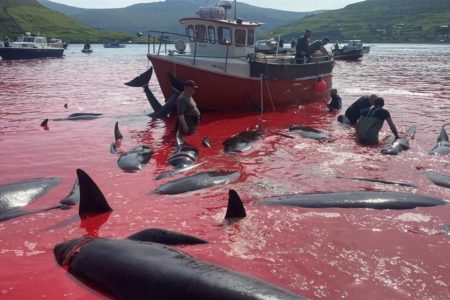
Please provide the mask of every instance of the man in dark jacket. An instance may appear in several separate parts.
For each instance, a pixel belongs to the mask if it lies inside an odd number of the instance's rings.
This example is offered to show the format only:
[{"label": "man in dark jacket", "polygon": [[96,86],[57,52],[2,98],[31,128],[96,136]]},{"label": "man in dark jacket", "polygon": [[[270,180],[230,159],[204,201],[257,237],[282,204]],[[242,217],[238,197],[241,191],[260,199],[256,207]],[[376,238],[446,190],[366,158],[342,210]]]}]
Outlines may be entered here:
[{"label": "man in dark jacket", "polygon": [[350,124],[351,125],[355,125],[360,117],[361,115],[361,111],[365,110],[369,108],[374,105],[375,99],[379,98],[374,94],[373,94],[369,96],[363,96],[361,97],[351,105],[349,106],[345,112],[345,116],[348,120]]},{"label": "man in dark jacket", "polygon": [[306,62],[306,61],[309,56],[308,54],[309,44],[311,34],[311,30],[307,29],[304,33],[304,36],[298,39],[296,45],[296,56],[295,54],[296,62],[299,64]]}]

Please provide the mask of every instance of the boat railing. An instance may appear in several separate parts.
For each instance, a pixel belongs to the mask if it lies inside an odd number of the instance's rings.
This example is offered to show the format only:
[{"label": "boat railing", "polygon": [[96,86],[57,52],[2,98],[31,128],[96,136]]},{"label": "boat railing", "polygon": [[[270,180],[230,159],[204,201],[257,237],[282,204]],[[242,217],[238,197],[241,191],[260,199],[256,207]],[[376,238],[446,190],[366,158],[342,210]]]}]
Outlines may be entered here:
[{"label": "boat railing", "polygon": [[[148,53],[151,53],[151,47],[153,47],[153,54],[159,55],[162,53],[170,55],[190,55],[193,59],[193,63],[195,66],[197,58],[210,58],[223,59],[225,64],[224,71],[226,72],[229,59],[248,59],[248,56],[229,56],[229,47],[232,45],[226,45],[225,56],[203,55],[199,55],[197,50],[198,48],[198,43],[197,39],[186,34],[175,33],[171,32],[158,31],[154,31],[150,30],[148,33]],[[173,45],[172,47],[168,47],[168,45]],[[186,46],[189,45],[189,48]]]}]

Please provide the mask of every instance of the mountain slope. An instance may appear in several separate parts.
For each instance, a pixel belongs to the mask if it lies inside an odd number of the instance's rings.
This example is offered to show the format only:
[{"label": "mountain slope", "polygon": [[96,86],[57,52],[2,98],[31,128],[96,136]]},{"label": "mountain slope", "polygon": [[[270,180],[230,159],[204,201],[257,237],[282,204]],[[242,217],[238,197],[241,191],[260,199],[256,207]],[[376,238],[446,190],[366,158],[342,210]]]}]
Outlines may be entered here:
[{"label": "mountain slope", "polygon": [[307,27],[313,30],[314,38],[319,38],[323,36],[328,36],[333,40],[339,40],[357,38],[369,42],[428,42],[435,41],[438,35],[446,32],[439,26],[450,24],[450,0],[369,0],[349,5],[342,9],[330,11],[316,16],[309,16],[273,30],[273,35],[282,35],[286,37],[299,37]]},{"label": "mountain slope", "polygon": [[0,36],[7,35],[14,39],[18,35],[28,32],[39,33],[44,35],[49,38],[54,37],[62,38],[66,40],[77,41],[83,41],[87,39],[93,41],[100,41],[104,39],[128,39],[129,35],[118,33],[99,31],[86,25],[81,24],[75,20],[61,13],[53,11],[43,6],[34,0],[0,0]]},{"label": "mountain slope", "polygon": [[[196,9],[205,4],[205,0],[168,0],[159,2],[136,4],[125,8],[109,9],[82,9],[59,4],[46,0],[39,0],[39,2],[49,8],[63,13],[72,17],[82,23],[98,28],[133,33],[151,30],[175,32],[180,33],[184,32],[184,28],[178,22],[179,18],[195,16]],[[276,27],[301,18],[307,15],[316,14],[320,12],[310,12],[306,13],[277,10],[257,7],[237,2],[238,17],[247,20],[255,21],[265,23],[260,27],[259,32],[263,32],[271,30]],[[232,17],[233,11],[229,12],[229,17]]]}]

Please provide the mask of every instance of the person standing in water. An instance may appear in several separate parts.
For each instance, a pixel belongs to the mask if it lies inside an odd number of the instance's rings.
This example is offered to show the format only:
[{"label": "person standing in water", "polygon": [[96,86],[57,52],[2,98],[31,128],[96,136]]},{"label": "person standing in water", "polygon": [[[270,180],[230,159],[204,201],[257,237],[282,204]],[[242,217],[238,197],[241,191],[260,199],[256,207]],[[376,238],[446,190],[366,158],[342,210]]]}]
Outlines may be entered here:
[{"label": "person standing in water", "polygon": [[337,89],[334,88],[330,90],[330,95],[331,99],[327,106],[330,112],[340,110],[342,107],[342,101],[341,97],[337,94]]},{"label": "person standing in water", "polygon": [[187,80],[184,85],[184,90],[180,95],[177,100],[177,128],[181,130],[182,133],[187,134],[191,134],[196,131],[200,121],[200,112],[197,107],[195,102],[192,97],[198,87],[193,80]]}]

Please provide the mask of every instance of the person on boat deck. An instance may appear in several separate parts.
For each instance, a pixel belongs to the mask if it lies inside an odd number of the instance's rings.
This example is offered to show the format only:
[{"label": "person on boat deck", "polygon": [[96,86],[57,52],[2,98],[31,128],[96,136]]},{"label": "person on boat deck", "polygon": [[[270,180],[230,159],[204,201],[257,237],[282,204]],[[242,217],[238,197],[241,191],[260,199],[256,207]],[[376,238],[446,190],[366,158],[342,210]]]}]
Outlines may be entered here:
[{"label": "person on boat deck", "polygon": [[[361,115],[361,111],[362,111],[369,108],[374,105],[375,99],[378,99],[377,95],[373,94],[369,96],[368,95],[364,96],[361,97],[348,107],[346,111],[345,112],[345,116],[348,120],[350,124],[351,125],[355,125],[360,117]],[[338,119],[339,121],[339,117],[343,117],[339,115]]]},{"label": "person on boat deck", "polygon": [[342,106],[342,100],[340,96],[338,95],[337,91],[338,90],[333,88],[333,89],[330,90],[330,95],[331,99],[327,106],[330,112],[333,111],[340,110]]},{"label": "person on boat deck", "polygon": [[190,134],[194,133],[197,129],[200,119],[200,113],[197,107],[195,102],[192,97],[198,87],[193,80],[187,80],[184,85],[184,90],[180,95],[177,100],[177,113],[178,117],[177,124],[177,129],[181,129],[182,133],[186,134]]},{"label": "person on boat deck", "polygon": [[306,29],[303,36],[297,40],[296,47],[296,56],[295,54],[296,63],[300,64],[304,63],[307,58],[309,57],[308,54],[309,43],[311,34],[311,30],[307,29]]},{"label": "person on boat deck", "polygon": [[358,143],[359,142],[365,145],[374,145],[378,143],[379,132],[381,129],[385,120],[386,120],[390,128],[396,139],[399,138],[397,130],[391,118],[390,114],[387,110],[383,108],[384,104],[384,98],[377,98],[374,103],[372,107],[363,111],[360,119],[357,125],[357,131],[356,129]]},{"label": "person on boat deck", "polygon": [[317,40],[309,44],[308,51],[308,57],[312,55],[317,51],[319,51],[325,56],[330,56],[330,55],[324,46],[330,41],[328,37],[325,37],[321,40]]},{"label": "person on boat deck", "polygon": [[3,40],[3,43],[4,47],[9,47],[10,46],[9,43],[9,38],[5,36]]}]

